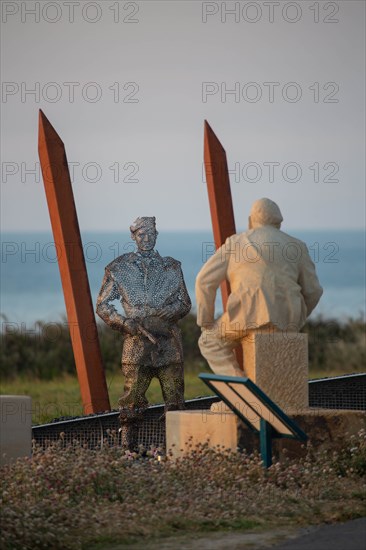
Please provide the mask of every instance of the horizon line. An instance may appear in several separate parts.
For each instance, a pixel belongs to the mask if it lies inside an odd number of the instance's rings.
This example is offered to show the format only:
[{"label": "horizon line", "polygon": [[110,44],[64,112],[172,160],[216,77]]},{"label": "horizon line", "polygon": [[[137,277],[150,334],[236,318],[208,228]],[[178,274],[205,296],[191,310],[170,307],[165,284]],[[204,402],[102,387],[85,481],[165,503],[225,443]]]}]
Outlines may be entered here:
[{"label": "horizon line", "polygon": [[[301,232],[304,231],[310,232],[329,231],[364,231],[365,227],[361,226],[359,227],[320,227],[316,228],[312,227],[311,228],[299,227],[282,227],[281,231],[285,232],[290,231],[297,231]],[[157,227],[158,233],[166,232],[179,233],[212,233],[212,228],[191,228],[187,229],[177,228],[161,228]],[[10,233],[14,233],[18,234],[27,233],[52,233],[52,228],[46,229],[30,229],[1,229],[1,234]],[[118,233],[122,234],[131,232],[127,229],[100,229],[96,228],[92,229],[91,228],[81,229],[80,227],[80,232],[101,233],[101,234],[114,233]],[[236,234],[244,232],[248,230],[248,228],[238,228]]]}]

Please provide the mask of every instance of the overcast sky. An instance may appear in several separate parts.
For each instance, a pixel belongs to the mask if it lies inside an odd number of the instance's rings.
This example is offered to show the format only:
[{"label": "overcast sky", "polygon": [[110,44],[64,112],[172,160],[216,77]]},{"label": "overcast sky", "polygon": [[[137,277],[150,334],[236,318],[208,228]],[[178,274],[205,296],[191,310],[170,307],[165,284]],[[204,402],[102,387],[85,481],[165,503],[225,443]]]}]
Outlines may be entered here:
[{"label": "overcast sky", "polygon": [[365,223],[365,111],[365,3],[361,1],[315,2],[253,2],[145,1],[131,2],[102,0],[96,1],[2,2],[2,175],[1,188],[2,230],[15,231],[50,230],[50,224],[42,179],[37,172],[38,108],[43,110],[64,142],[72,174],[74,192],[81,230],[124,231],[138,215],[156,215],[160,230],[211,229],[206,189],[202,174],[204,118],[208,120],[227,151],[237,228],[245,228],[250,205],[256,199],[267,195],[278,203],[284,215],[286,229],[362,228]]}]

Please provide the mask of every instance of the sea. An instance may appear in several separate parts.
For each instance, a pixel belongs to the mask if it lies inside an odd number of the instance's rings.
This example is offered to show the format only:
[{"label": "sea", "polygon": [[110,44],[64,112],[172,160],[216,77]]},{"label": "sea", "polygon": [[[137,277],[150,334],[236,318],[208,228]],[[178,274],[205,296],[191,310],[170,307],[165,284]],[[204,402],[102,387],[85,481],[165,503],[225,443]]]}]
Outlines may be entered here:
[{"label": "sea", "polygon": [[[21,326],[23,330],[31,331],[37,321],[52,322],[64,322],[66,314],[57,259],[57,253],[51,233],[3,233],[1,243],[1,282],[0,307],[2,328],[9,322]],[[290,233],[306,242],[315,265],[324,293],[312,316],[314,318],[320,315],[327,319],[336,319],[345,323],[349,318],[365,317],[365,236],[363,231],[312,231],[291,231]],[[203,264],[214,251],[213,237],[211,232],[176,232],[160,231],[156,247],[161,256],[171,256],[181,261],[187,287],[195,311],[194,285],[196,276]],[[129,233],[104,233],[82,232],[82,240],[93,303],[95,304],[104,274],[104,267],[117,256],[135,249]],[[217,313],[221,312],[221,303],[219,295],[216,304]]]}]

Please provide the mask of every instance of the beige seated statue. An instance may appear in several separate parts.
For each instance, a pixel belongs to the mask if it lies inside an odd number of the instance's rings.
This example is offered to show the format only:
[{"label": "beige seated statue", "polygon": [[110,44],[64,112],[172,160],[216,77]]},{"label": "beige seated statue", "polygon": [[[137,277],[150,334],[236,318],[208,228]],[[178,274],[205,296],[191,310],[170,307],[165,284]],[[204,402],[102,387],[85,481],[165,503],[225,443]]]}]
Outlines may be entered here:
[{"label": "beige seated statue", "polygon": [[[205,264],[199,273],[196,280],[197,323],[202,329],[199,345],[202,354],[206,359],[214,373],[232,376],[243,376],[233,350],[251,331],[267,331],[298,332],[304,324],[307,318],[316,306],[323,292],[317,277],[314,264],[311,259],[305,243],[279,230],[283,219],[278,205],[266,197],[253,203],[249,218],[249,229],[242,233],[232,235]],[[230,283],[231,291],[225,313],[215,322],[214,318],[216,293],[219,286],[225,279]]]}]

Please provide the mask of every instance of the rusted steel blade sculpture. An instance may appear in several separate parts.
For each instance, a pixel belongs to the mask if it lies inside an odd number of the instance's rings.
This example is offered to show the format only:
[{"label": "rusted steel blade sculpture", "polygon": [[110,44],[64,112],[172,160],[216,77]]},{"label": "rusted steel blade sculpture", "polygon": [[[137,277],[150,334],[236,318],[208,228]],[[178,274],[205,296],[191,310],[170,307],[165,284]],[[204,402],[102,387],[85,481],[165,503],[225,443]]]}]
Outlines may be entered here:
[{"label": "rusted steel blade sculpture", "polygon": [[44,184],[57,255],[73,349],[83,405],[84,414],[110,410],[108,393],[90,291],[78,222],[64,144],[42,111],[39,112],[39,141],[38,146]]},{"label": "rusted steel blade sculpture", "polygon": [[[228,237],[236,233],[235,221],[232,200],[226,153],[222,145],[207,121],[205,119],[204,128],[204,161],[208,194],[215,245],[217,249],[223,244]],[[230,293],[230,286],[227,280],[221,284],[222,303],[225,310],[228,297]],[[237,359],[241,368],[243,368],[243,360],[241,346],[236,349]]]},{"label": "rusted steel blade sculpture", "polygon": [[[227,162],[226,153],[220,142],[207,121],[205,121],[204,136],[204,161],[209,202],[212,222],[214,239],[216,248],[220,247],[228,237],[236,233],[235,223]],[[224,310],[230,291],[230,284],[226,281],[221,285],[222,299]]]}]

